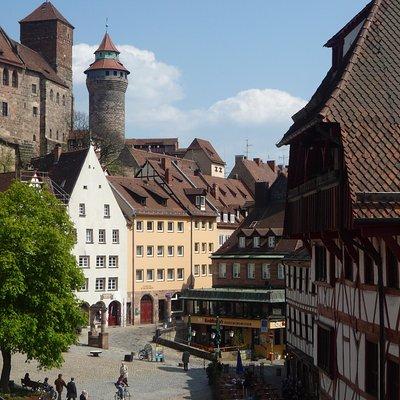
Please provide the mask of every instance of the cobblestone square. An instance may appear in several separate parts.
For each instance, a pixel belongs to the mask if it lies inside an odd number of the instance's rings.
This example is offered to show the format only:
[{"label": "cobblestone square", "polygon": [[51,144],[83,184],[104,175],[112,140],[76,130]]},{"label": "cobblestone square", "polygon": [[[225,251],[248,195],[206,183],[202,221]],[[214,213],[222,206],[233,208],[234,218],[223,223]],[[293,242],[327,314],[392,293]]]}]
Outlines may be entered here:
[{"label": "cobblestone square", "polygon": [[[11,379],[18,383],[25,373],[29,372],[32,380],[42,380],[47,376],[52,384],[57,377],[57,374],[62,373],[66,382],[74,376],[78,390],[78,394],[84,389],[88,391],[91,400],[112,400],[116,391],[113,383],[118,379],[119,369],[124,356],[132,351],[136,353],[150,341],[154,332],[154,326],[146,326],[144,327],[109,328],[109,334],[110,346],[109,350],[103,350],[99,357],[90,357],[90,350],[94,349],[87,346],[87,330],[82,332],[80,344],[71,347],[69,352],[64,354],[65,362],[60,370],[56,369],[45,371],[38,370],[36,362],[25,363],[25,357],[19,353],[13,356]],[[151,400],[155,399],[166,400],[197,399],[208,400],[212,398],[205,371],[203,360],[194,357],[190,358],[190,370],[186,373],[178,364],[181,358],[181,353],[171,349],[163,348],[166,359],[164,363],[141,361],[136,357],[132,363],[127,363],[131,398],[136,399]]]}]

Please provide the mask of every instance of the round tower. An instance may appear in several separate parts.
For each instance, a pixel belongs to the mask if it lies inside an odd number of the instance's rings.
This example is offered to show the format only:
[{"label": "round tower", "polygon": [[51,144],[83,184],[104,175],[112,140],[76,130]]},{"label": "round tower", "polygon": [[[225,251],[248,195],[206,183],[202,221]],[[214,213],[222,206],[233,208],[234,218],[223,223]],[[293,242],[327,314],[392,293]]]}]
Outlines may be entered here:
[{"label": "round tower", "polygon": [[102,136],[112,134],[116,134],[124,138],[125,134],[125,95],[128,84],[128,74],[130,73],[119,60],[120,53],[113,43],[108,33],[106,33],[99,47],[95,52],[95,60],[85,72],[87,76],[86,83],[89,94],[89,128],[93,135],[97,135]]}]

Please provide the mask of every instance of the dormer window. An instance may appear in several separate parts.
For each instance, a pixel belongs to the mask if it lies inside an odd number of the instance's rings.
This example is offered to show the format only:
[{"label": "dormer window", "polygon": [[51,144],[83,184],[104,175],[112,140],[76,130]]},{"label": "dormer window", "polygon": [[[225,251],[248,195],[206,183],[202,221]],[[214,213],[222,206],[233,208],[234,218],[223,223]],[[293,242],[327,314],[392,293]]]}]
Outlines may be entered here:
[{"label": "dormer window", "polygon": [[234,213],[230,213],[230,223],[235,223],[235,214]]},{"label": "dormer window", "polygon": [[227,213],[223,213],[223,222],[226,223],[228,222],[228,214]]},{"label": "dormer window", "polygon": [[259,248],[260,246],[260,238],[259,236],[255,236],[253,239],[253,247],[255,248]]},{"label": "dormer window", "polygon": [[205,196],[196,196],[196,205],[200,210],[205,211]]},{"label": "dormer window", "polygon": [[245,242],[245,238],[244,236],[240,236],[239,239],[239,248],[245,248],[246,243]]},{"label": "dormer window", "polygon": [[268,246],[269,248],[273,248],[275,247],[276,239],[275,241],[275,236],[269,236],[268,239]]}]

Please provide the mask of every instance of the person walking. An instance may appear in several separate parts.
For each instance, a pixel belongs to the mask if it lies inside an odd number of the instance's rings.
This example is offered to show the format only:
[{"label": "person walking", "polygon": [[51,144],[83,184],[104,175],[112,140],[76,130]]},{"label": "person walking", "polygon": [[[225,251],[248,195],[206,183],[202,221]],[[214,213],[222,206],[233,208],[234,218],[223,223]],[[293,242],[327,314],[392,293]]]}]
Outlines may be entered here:
[{"label": "person walking", "polygon": [[88,400],[88,392],[85,390],[83,390],[80,396],[79,400]]},{"label": "person walking", "polygon": [[61,395],[62,395],[63,388],[66,387],[66,383],[65,382],[62,378],[62,374],[59,374],[57,379],[56,379],[54,383],[56,388],[56,390],[58,394],[57,400],[61,400],[62,399]]},{"label": "person walking", "polygon": [[77,389],[74,380],[73,376],[70,381],[67,385],[66,387],[67,389],[67,400],[76,400],[77,396]]},{"label": "person walking", "polygon": [[190,355],[189,351],[185,350],[182,354],[182,362],[184,367],[184,371],[188,371],[188,367],[190,356]]},{"label": "person walking", "polygon": [[126,365],[122,362],[120,368],[120,376],[122,376],[126,381],[127,384],[128,376],[128,369]]}]

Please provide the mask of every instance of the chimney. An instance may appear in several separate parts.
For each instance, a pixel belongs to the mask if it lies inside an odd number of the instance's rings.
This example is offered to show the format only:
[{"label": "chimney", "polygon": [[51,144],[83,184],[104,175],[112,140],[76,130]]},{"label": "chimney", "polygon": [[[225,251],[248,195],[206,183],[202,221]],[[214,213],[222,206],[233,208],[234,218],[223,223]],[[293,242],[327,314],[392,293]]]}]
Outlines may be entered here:
[{"label": "chimney", "polygon": [[238,162],[243,160],[247,158],[243,155],[235,155],[235,164],[239,163]]},{"label": "chimney", "polygon": [[211,195],[215,198],[217,199],[219,195],[218,185],[215,183],[213,183],[211,190]]},{"label": "chimney", "polygon": [[233,177],[233,179],[238,180],[239,180],[239,175],[238,174],[234,174]]},{"label": "chimney", "polygon": [[62,152],[62,149],[60,144],[56,144],[54,148],[53,147],[54,164],[58,163],[59,160]]},{"label": "chimney", "polygon": [[253,158],[253,161],[259,166],[262,162],[261,158]]},{"label": "chimney", "polygon": [[164,171],[164,178],[166,183],[169,184],[171,183],[171,168],[172,164],[170,159],[165,157],[161,158],[161,167]]},{"label": "chimney", "polygon": [[265,208],[267,204],[268,200],[268,194],[269,184],[266,182],[255,182],[255,207],[258,208]]},{"label": "chimney", "polygon": [[275,172],[275,160],[268,160],[267,163],[269,167],[270,167],[273,172]]}]

